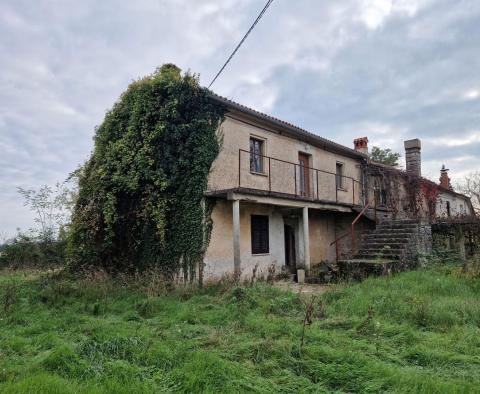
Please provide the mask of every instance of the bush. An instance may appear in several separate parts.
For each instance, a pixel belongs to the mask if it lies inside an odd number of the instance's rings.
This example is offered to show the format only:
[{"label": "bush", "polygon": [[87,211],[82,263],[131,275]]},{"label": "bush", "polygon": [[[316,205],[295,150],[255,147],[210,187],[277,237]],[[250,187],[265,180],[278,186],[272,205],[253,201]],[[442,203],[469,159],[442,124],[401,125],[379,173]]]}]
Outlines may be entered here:
[{"label": "bush", "polygon": [[65,260],[65,248],[66,244],[64,240],[52,240],[44,241],[35,237],[25,234],[19,233],[11,243],[5,244],[0,248],[0,268],[11,268],[15,269],[24,268],[50,268],[63,265]]}]

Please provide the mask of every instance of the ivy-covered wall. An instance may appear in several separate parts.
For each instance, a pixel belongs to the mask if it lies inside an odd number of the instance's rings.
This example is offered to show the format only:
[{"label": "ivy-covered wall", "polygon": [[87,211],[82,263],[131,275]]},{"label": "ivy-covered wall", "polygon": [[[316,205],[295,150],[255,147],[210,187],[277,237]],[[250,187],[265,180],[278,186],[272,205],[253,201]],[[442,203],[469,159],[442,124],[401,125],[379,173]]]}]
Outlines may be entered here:
[{"label": "ivy-covered wall", "polygon": [[433,220],[436,216],[436,208],[439,192],[438,185],[424,178],[409,174],[390,167],[373,164],[369,164],[366,168],[367,185],[369,192],[368,200],[374,198],[372,190],[376,189],[376,194],[375,198],[378,205],[383,206],[388,209],[393,218],[401,218],[405,217],[409,218],[420,219],[420,218]]},{"label": "ivy-covered wall", "polygon": [[166,275],[173,275],[181,269],[189,273],[201,259],[208,242],[209,225],[204,214],[208,209],[203,200],[210,168],[219,151],[219,142],[216,130],[223,119],[224,109],[210,100],[206,89],[199,86],[197,77],[188,73],[184,74],[175,66],[166,64],[151,75],[132,83],[106,115],[104,121],[96,130],[93,153],[82,169],[79,181],[79,197],[73,214],[69,246],[70,266],[75,269],[103,268],[110,272],[131,272],[153,267],[160,268]]}]

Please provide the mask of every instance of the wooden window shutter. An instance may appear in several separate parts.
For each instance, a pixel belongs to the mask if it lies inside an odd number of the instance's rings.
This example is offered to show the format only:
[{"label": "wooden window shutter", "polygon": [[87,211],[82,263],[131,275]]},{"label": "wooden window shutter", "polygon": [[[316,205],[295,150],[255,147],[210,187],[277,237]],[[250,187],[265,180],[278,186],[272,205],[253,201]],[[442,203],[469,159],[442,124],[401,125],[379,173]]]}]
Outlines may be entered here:
[{"label": "wooden window shutter", "polygon": [[269,220],[268,216],[260,215],[251,215],[251,240],[252,254],[258,254],[269,253]]}]

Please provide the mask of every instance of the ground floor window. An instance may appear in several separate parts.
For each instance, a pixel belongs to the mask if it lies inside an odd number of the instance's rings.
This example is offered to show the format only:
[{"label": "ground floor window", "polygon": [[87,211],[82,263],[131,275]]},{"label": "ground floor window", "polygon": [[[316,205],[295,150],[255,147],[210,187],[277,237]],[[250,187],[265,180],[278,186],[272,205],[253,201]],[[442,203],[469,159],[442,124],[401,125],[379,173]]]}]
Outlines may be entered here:
[{"label": "ground floor window", "polygon": [[252,254],[262,254],[269,253],[269,217],[264,215],[251,215],[251,242]]}]

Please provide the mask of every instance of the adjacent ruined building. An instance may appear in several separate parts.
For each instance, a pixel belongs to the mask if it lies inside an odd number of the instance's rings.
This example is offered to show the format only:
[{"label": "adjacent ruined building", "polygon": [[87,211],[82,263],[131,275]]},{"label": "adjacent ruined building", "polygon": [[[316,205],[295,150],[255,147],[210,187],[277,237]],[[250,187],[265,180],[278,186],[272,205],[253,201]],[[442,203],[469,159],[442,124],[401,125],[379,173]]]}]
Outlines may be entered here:
[{"label": "adjacent ruined building", "polygon": [[212,167],[206,197],[216,201],[211,216],[213,227],[210,243],[205,255],[204,277],[215,278],[234,273],[243,277],[283,271],[294,274],[301,268],[309,272],[325,264],[336,263],[347,265],[364,264],[381,259],[399,262],[406,265],[418,261],[418,257],[432,250],[432,230],[439,224],[457,223],[452,245],[465,254],[469,237],[458,224],[476,221],[470,199],[452,189],[446,168],[442,167],[439,185],[421,176],[421,141],[417,139],[405,141],[406,171],[373,162],[369,158],[367,137],[357,138],[352,149],[308,132],[293,125],[256,111],[219,96],[213,95],[211,99],[227,108],[225,119],[218,131],[222,141],[222,148]]}]

